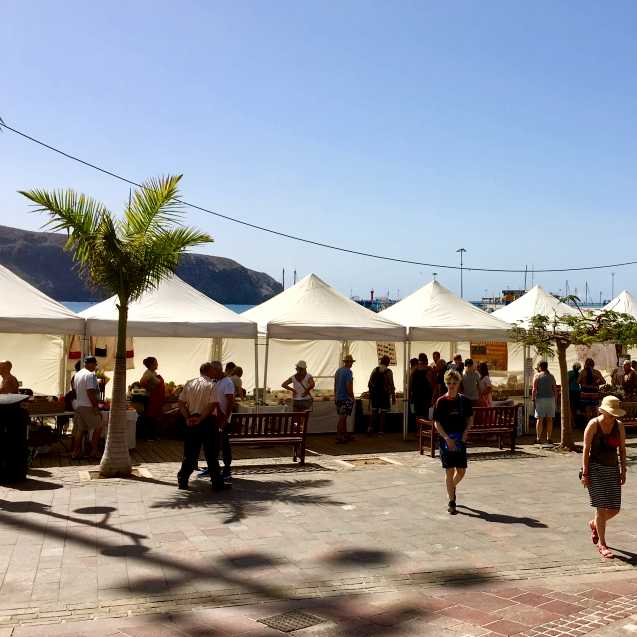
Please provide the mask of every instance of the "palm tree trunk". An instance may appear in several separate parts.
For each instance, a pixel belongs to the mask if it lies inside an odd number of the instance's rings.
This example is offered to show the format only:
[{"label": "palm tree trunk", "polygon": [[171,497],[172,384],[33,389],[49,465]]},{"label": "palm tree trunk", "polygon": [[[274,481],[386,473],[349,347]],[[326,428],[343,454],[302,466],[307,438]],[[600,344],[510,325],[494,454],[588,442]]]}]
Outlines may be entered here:
[{"label": "palm tree trunk", "polygon": [[572,427],[571,423],[569,386],[566,353],[569,344],[558,339],[556,343],[560,373],[561,395],[561,448],[572,450],[574,447]]},{"label": "palm tree trunk", "polygon": [[105,450],[100,465],[100,475],[104,477],[127,476],[131,474],[132,468],[128,447],[127,421],[126,380],[126,340],[128,309],[128,304],[120,301],[119,307],[117,341],[109,424]]}]

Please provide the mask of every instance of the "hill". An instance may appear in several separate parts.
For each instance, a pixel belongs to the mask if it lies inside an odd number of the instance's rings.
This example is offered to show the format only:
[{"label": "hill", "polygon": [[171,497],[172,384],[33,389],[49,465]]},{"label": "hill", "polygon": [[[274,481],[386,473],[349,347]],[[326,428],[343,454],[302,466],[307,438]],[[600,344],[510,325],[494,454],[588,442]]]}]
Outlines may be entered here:
[{"label": "hill", "polygon": [[[63,250],[65,236],[57,233],[27,231],[0,225],[0,263],[54,299],[61,301],[102,301],[107,295],[102,291],[91,287],[79,276],[70,254]],[[259,304],[282,290],[281,285],[267,274],[248,269],[231,259],[199,254],[187,254],[182,257],[177,273],[183,280],[215,300],[224,304]]]}]

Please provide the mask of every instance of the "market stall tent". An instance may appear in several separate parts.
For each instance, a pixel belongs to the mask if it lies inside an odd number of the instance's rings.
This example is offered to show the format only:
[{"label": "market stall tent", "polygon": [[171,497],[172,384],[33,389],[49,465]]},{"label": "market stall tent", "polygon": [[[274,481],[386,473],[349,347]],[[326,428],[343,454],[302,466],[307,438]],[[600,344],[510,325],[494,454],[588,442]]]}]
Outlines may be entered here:
[{"label": "market stall tent", "polygon": [[84,332],[84,320],[76,314],[31,285],[0,264],[0,296],[3,300],[0,316],[0,359],[12,361],[14,374],[25,388],[29,388],[38,393],[57,395],[64,391],[65,365],[66,349],[68,345],[68,336]]},{"label": "market stall tent", "polygon": [[[255,357],[256,324],[213,300],[174,275],[160,282],[158,287],[130,304],[128,318],[128,335],[134,337],[134,369],[128,372],[129,382],[140,378],[144,370],[142,362],[145,357],[153,356],[158,359],[160,372],[166,381],[172,380],[179,384],[198,375],[199,366],[203,362],[222,358],[223,340],[227,338],[246,340],[252,349],[251,360]],[[116,336],[117,328],[117,297],[114,296],[79,313],[86,321],[86,334],[90,337]]]},{"label": "market stall tent", "polygon": [[614,311],[614,312],[627,314],[637,319],[637,300],[631,293],[626,290],[624,290],[608,303],[603,309]]},{"label": "market stall tent", "polygon": [[[624,290],[608,303],[603,309],[625,314],[627,314],[637,319],[637,299],[631,293],[626,290]],[[628,352],[632,359],[637,359],[637,348],[632,348]]]},{"label": "market stall tent", "polygon": [[[276,388],[294,372],[294,365],[300,358],[308,362],[308,370],[317,380],[318,388],[329,389],[333,384],[333,374],[340,364],[343,347],[354,340],[394,342],[405,342],[406,332],[404,327],[369,310],[341,294],[315,274],[309,274],[294,285],[267,301],[245,312],[242,316],[257,323],[265,345],[267,339],[268,356],[260,356],[264,363],[262,379]],[[366,369],[364,379],[354,363],[355,391],[359,393],[366,387],[368,374]],[[234,360],[241,360],[242,355],[236,346],[226,354]]]},{"label": "market stall tent", "polygon": [[[506,322],[525,328],[529,327],[531,318],[536,315],[542,315],[547,316],[551,319],[558,317],[578,314],[578,310],[562,302],[557,298],[547,292],[540,286],[536,285],[519,298],[507,305],[493,312],[492,315]],[[509,359],[508,366],[510,371],[522,377],[525,371],[525,347],[520,344],[512,344],[509,349]],[[559,380],[559,366],[556,357],[548,360],[550,372]],[[569,366],[579,359],[575,348],[571,347],[567,351],[567,362]],[[530,356],[533,360],[533,367],[539,360],[536,352],[529,352]]]},{"label": "market stall tent", "polygon": [[410,341],[443,341],[447,342],[468,341],[506,341],[510,327],[508,323],[460,298],[436,280],[427,284],[402,300],[382,311],[379,315],[403,325],[408,328],[408,337]]}]

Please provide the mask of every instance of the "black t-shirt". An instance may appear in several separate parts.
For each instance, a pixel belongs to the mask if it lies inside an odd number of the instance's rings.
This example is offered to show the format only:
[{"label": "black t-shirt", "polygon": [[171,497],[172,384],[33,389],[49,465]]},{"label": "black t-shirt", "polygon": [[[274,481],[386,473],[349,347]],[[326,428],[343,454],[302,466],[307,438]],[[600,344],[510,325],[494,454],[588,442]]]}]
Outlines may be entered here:
[{"label": "black t-shirt", "polygon": [[411,377],[411,397],[412,401],[430,402],[432,397],[432,388],[428,378],[429,369],[417,368],[413,373]]},{"label": "black t-shirt", "polygon": [[433,420],[439,422],[444,430],[447,434],[458,433],[463,434],[467,426],[467,419],[472,415],[473,411],[471,401],[461,394],[458,394],[456,398],[452,399],[447,395],[440,397],[437,401],[434,409]]}]

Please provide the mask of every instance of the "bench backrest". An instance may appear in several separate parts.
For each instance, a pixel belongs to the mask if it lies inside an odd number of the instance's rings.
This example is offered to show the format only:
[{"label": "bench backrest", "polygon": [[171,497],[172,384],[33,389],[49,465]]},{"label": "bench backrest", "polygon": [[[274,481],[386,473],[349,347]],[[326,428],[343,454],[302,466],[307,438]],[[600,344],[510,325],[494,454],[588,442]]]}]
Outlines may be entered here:
[{"label": "bench backrest", "polygon": [[280,413],[265,413],[261,414],[249,413],[232,413],[230,437],[280,437],[305,435],[307,428],[308,412],[282,412]]},{"label": "bench backrest", "polygon": [[486,429],[495,427],[512,428],[517,426],[517,418],[519,406],[512,406],[480,407],[474,407],[473,411],[474,415],[472,430],[478,430],[482,428]]},{"label": "bench backrest", "polygon": [[633,420],[637,419],[637,402],[631,401],[622,401],[621,407],[626,411],[626,415],[619,420]]}]

